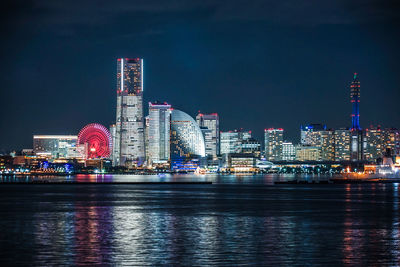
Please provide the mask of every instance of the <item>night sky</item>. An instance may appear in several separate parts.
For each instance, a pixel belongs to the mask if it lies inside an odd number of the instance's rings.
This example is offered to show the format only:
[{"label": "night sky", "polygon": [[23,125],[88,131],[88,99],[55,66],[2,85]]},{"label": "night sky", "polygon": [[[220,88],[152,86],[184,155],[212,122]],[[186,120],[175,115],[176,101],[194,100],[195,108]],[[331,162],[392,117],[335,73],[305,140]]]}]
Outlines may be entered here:
[{"label": "night sky", "polygon": [[282,1],[168,1],[164,0],[124,1],[44,1],[12,1],[2,6],[1,31],[0,149],[13,149],[32,148],[32,134],[76,134],[86,123],[97,122],[108,126],[115,121],[116,89],[116,58],[121,57],[144,57],[144,104],[147,112],[147,102],[155,100],[166,101],[176,108],[195,116],[199,110],[205,113],[217,112],[220,116],[220,130],[249,129],[262,141],[263,128],[280,127],[285,129],[285,139],[297,142],[299,138],[299,126],[305,123],[323,123],[332,128],[350,127],[350,111],[349,86],[354,72],[358,72],[361,85],[361,126],[365,128],[372,124],[400,128],[400,5],[398,1],[371,0],[303,1],[296,0]]}]

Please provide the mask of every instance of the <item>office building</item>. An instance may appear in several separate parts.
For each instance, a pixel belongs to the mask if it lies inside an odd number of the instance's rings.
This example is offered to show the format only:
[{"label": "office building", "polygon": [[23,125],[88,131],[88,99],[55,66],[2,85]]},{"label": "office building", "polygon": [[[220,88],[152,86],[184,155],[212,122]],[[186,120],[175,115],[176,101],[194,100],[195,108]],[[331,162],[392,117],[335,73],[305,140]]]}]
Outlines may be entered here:
[{"label": "office building", "polygon": [[351,131],[347,129],[338,129],[334,131],[335,145],[335,161],[349,161],[350,159],[350,153],[351,135]]},{"label": "office building", "polygon": [[365,152],[365,160],[371,161],[375,161],[379,158],[382,158],[384,150],[383,151],[384,143],[384,131],[379,128],[381,127],[372,127],[370,128],[365,130],[366,147]]},{"label": "office building", "polygon": [[321,130],[323,131],[319,131],[320,137],[320,143],[318,147],[322,148],[321,149],[321,160],[324,161],[335,161],[335,135],[333,130]]},{"label": "office building", "polygon": [[164,163],[168,162],[170,155],[170,129],[171,109],[171,105],[164,103],[157,102],[151,103],[150,101],[149,106],[149,114],[147,118],[146,126],[147,136],[147,149],[148,159],[149,163],[154,164]]},{"label": "office building", "polygon": [[302,145],[313,146],[320,146],[321,144],[321,133],[319,132],[326,130],[326,125],[318,124],[310,124],[303,126],[302,124],[300,133],[301,135],[301,143]]},{"label": "office building", "polygon": [[321,149],[320,147],[312,146],[307,146],[299,145],[297,146],[296,147],[296,160],[299,161],[321,161]]},{"label": "office building", "polygon": [[115,141],[113,148],[113,166],[139,167],[143,164],[145,156],[144,126],[143,109],[143,59],[137,58],[119,58],[117,62],[117,99]]},{"label": "office building", "polygon": [[238,132],[236,131],[229,131],[227,132],[222,132],[220,133],[221,141],[220,152],[221,154],[240,153],[241,149],[241,140]]},{"label": "office building", "polygon": [[271,128],[270,129],[266,129],[264,130],[265,150],[265,156],[267,160],[272,161],[277,161],[282,160],[282,152],[283,134],[284,130],[281,128],[277,129]]},{"label": "office building", "polygon": [[296,159],[296,151],[295,147],[292,142],[283,142],[282,145],[282,160],[285,161],[292,161]]},{"label": "office building", "polygon": [[64,158],[82,158],[84,157],[82,149],[77,146],[77,142],[78,136],[74,135],[33,135],[33,151],[35,155],[40,156],[47,157],[55,159]]},{"label": "office building", "polygon": [[253,138],[249,138],[241,141],[241,153],[246,154],[252,154],[254,157],[259,158],[260,158],[261,154],[261,146],[260,142]]},{"label": "office building", "polygon": [[219,117],[217,113],[207,114],[200,113],[196,116],[196,120],[199,126],[205,128],[209,129],[211,131],[204,131],[204,133],[208,133],[211,134],[210,138],[206,138],[205,143],[206,141],[206,155],[214,158],[215,159],[220,152],[220,140],[219,121]]}]

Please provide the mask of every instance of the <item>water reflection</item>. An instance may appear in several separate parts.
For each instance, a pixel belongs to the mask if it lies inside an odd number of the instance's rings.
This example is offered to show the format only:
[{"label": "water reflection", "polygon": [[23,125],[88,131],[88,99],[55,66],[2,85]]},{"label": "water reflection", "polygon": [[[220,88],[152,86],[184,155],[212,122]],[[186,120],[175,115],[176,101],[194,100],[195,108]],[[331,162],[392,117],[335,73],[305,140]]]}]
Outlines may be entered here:
[{"label": "water reflection", "polygon": [[[0,254],[3,265],[17,264],[28,265],[153,265],[277,265],[399,265],[399,205],[398,184],[378,185],[310,185],[270,186],[259,183],[267,177],[254,177],[254,183],[233,183],[210,185],[109,185],[46,186],[12,185],[0,187],[0,210],[3,214],[0,227],[7,230],[0,232],[0,244],[3,249]],[[99,179],[95,176],[83,179]],[[15,253],[25,257],[14,257]],[[209,177],[201,177],[197,179],[209,179]]]}]

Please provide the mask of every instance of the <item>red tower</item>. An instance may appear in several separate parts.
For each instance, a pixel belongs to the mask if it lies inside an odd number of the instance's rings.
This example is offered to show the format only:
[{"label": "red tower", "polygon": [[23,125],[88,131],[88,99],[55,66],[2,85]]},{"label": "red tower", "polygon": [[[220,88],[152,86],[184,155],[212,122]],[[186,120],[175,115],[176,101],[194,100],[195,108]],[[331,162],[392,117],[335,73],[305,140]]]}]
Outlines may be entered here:
[{"label": "red tower", "polygon": [[102,125],[97,123],[91,123],[82,128],[78,135],[78,144],[82,144],[86,146],[86,156],[88,159],[101,158],[106,158],[110,157],[112,148],[112,140],[111,135],[108,129]]}]

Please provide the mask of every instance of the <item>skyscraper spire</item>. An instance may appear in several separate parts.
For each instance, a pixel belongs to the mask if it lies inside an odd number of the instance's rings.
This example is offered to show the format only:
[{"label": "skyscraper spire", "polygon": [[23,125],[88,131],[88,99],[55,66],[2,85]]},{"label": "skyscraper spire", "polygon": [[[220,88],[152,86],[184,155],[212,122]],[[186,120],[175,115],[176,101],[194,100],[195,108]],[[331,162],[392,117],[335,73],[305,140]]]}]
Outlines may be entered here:
[{"label": "skyscraper spire", "polygon": [[357,76],[359,74],[355,73],[354,74],[353,80],[350,86],[351,93],[352,113],[352,125],[351,129],[354,130],[359,130],[361,129],[360,124],[360,116],[359,112],[360,98],[360,83]]}]

